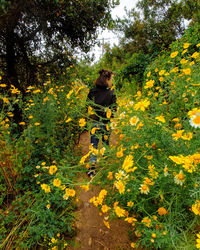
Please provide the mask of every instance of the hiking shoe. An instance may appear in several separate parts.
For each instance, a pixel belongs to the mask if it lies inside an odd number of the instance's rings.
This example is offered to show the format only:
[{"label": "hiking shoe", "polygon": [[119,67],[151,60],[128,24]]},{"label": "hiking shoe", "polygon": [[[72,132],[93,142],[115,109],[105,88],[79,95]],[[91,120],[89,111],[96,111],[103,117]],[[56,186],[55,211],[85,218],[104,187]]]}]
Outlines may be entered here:
[{"label": "hiking shoe", "polygon": [[92,178],[92,176],[93,178],[95,174],[95,170],[91,169],[93,170],[89,170],[87,173],[88,177]]},{"label": "hiking shoe", "polygon": [[93,177],[95,174],[95,161],[94,164],[92,162],[92,167],[90,167],[87,173],[88,177]]}]

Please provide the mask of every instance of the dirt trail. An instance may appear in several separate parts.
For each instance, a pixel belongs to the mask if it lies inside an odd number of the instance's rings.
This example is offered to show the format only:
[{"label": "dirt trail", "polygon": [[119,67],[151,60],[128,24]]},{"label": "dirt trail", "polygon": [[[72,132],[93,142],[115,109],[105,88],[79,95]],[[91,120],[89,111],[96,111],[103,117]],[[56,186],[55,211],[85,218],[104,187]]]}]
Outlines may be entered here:
[{"label": "dirt trail", "polygon": [[[75,246],[70,250],[77,250],[75,249],[84,250],[127,250],[132,249],[130,246],[131,243],[128,237],[128,233],[129,227],[128,223],[127,223],[122,220],[115,220],[110,222],[110,230],[105,226],[103,222],[104,215],[100,215],[98,210],[93,204],[89,203],[90,198],[94,196],[98,196],[101,187],[95,186],[90,185],[90,189],[86,192],[80,188],[77,188],[78,198],[79,199],[77,211],[75,215],[76,219],[77,234],[75,238]],[[81,135],[79,142],[79,147],[81,147],[82,153],[84,156],[89,151],[89,147],[90,141],[89,134],[90,133],[86,132]],[[87,174],[82,174],[78,181],[82,182],[91,180],[85,175]],[[111,135],[111,144],[115,144],[115,139]]]}]

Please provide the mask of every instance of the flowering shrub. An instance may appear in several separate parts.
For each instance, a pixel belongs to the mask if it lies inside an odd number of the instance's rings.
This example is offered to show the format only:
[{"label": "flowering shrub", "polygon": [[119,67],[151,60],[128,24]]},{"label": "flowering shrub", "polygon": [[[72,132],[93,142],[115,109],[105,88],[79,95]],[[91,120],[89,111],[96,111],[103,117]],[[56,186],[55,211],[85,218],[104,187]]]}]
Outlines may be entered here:
[{"label": "flowering shrub", "polygon": [[[140,245],[149,249],[176,249],[179,245],[181,250],[188,241],[191,246],[199,248],[199,235],[198,230],[200,211],[200,174],[199,170],[200,160],[200,103],[199,30],[199,26],[193,26],[188,29],[183,37],[171,45],[171,51],[163,53],[147,67],[142,88],[133,94],[131,91],[118,94],[118,109],[113,119],[111,109],[105,109],[107,118],[111,118],[111,123],[106,126],[106,130],[112,130],[117,139],[116,144],[108,146],[104,145],[98,150],[91,147],[88,153],[79,160],[80,165],[91,167],[86,162],[91,153],[97,155],[99,169],[92,181],[96,183],[101,183],[102,189],[99,194],[89,200],[105,215],[103,220],[106,227],[110,228],[109,220],[116,217],[124,220],[132,226],[132,248]],[[30,85],[27,89],[28,96],[25,100],[20,97],[20,92],[12,85],[10,91],[11,95],[1,94],[0,141],[2,146],[0,150],[0,191],[12,191],[14,202],[4,206],[5,194],[1,196],[0,203],[1,207],[0,224],[0,248],[32,248],[38,243],[44,247],[61,248],[67,246],[66,237],[73,237],[73,227],[72,227],[75,192],[73,182],[77,169],[77,160],[72,151],[79,133],[85,129],[90,130],[92,126],[90,120],[93,110],[89,104],[87,114],[85,110],[85,103],[88,89],[82,83],[77,81],[73,83],[71,89],[67,85],[55,84],[49,79],[41,89]],[[23,109],[23,120],[18,124],[13,121],[13,107],[17,102]],[[21,134],[13,137],[13,131],[20,130]],[[88,190],[89,185],[81,185],[83,189]],[[7,88],[6,84],[1,83],[0,88]],[[90,131],[93,135],[98,128],[94,128]],[[8,170],[5,174],[5,164]],[[125,81],[122,88],[125,90]],[[108,139],[105,134],[104,140]]]},{"label": "flowering shrub", "polygon": [[193,247],[195,243],[195,229],[199,222],[200,208],[199,204],[200,196],[199,188],[200,182],[200,103],[200,76],[199,53],[200,41],[198,32],[199,26],[190,27],[183,38],[172,44],[171,51],[159,56],[148,68],[142,90],[137,92],[134,96],[130,93],[122,93],[118,98],[118,110],[108,129],[112,129],[118,138],[117,145],[109,147],[104,146],[105,150],[103,155],[98,151],[100,169],[93,181],[101,181],[105,195],[91,198],[91,202],[105,213],[106,224],[109,229],[109,219],[116,217],[123,219],[132,225],[133,231],[138,240],[132,243],[132,248],[139,244],[143,247],[159,249],[174,249],[178,246],[182,247],[190,240]]},{"label": "flowering shrub", "polygon": [[[76,193],[74,189],[72,180],[75,176],[74,167],[78,162],[73,152],[80,128],[78,122],[79,118],[82,117],[83,101],[82,95],[87,91],[86,87],[80,81],[74,81],[69,87],[69,84],[57,84],[50,79],[41,87],[27,86],[27,96],[22,99],[19,91],[13,87],[10,90],[5,83],[0,84],[1,89],[7,89],[1,97],[2,105],[0,131],[0,142],[2,146],[0,150],[0,189],[6,194],[1,196],[0,203],[1,208],[0,223],[0,247],[9,248],[10,245],[15,248],[25,249],[34,247],[39,244],[45,247],[65,247],[68,241],[74,234],[73,221],[74,217],[73,212],[75,206],[74,199]],[[17,124],[13,119],[14,113],[13,105],[18,102],[23,111],[22,121]],[[10,195],[6,196],[9,192],[12,194],[12,199],[6,205],[4,200],[9,200]],[[21,131],[18,135],[16,131]],[[10,91],[12,95],[8,95]],[[13,132],[15,128],[15,134]]]}]

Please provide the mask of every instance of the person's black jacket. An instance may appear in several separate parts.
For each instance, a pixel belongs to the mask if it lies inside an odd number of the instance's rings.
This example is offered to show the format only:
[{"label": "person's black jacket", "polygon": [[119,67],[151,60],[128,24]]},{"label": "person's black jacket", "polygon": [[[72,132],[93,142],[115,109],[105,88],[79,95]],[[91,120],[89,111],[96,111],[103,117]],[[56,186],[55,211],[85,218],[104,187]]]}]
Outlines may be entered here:
[{"label": "person's black jacket", "polygon": [[109,90],[111,89],[107,87],[103,87],[97,86],[96,87],[90,90],[88,96],[88,104],[92,107],[96,114],[97,115],[92,115],[91,118],[97,121],[101,121],[104,123],[108,123],[109,119],[106,117],[106,113],[105,108],[108,107],[110,108],[112,112],[112,116],[110,117],[113,117],[113,111],[116,111],[117,106],[116,101],[116,97],[113,90]]}]

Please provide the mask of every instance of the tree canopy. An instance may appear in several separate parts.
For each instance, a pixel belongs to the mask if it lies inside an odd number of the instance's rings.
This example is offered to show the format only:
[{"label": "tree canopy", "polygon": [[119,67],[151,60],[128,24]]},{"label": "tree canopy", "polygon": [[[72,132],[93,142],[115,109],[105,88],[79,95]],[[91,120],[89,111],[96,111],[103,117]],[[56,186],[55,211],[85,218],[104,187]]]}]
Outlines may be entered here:
[{"label": "tree canopy", "polygon": [[71,62],[71,52],[77,47],[85,51],[87,51],[93,42],[96,36],[98,27],[106,28],[111,20],[110,9],[115,6],[116,1],[98,0],[71,0],[67,1],[61,0],[22,0],[8,1],[0,0],[0,63],[3,75],[3,80],[13,84],[21,90],[23,89],[22,83],[30,84],[34,82],[39,65],[42,67],[55,62],[60,65]]},{"label": "tree canopy", "polygon": [[118,20],[117,30],[122,32],[124,35],[122,40],[121,38],[121,43],[124,48],[132,53],[136,52],[153,53],[159,53],[163,49],[168,48],[170,44],[178,38],[182,36],[184,31],[186,27],[185,21],[187,20],[191,21],[193,19],[198,20],[199,12],[199,5],[198,0],[193,1],[189,0],[175,1],[177,0],[139,0],[135,8],[128,12],[126,18],[122,20]]}]

